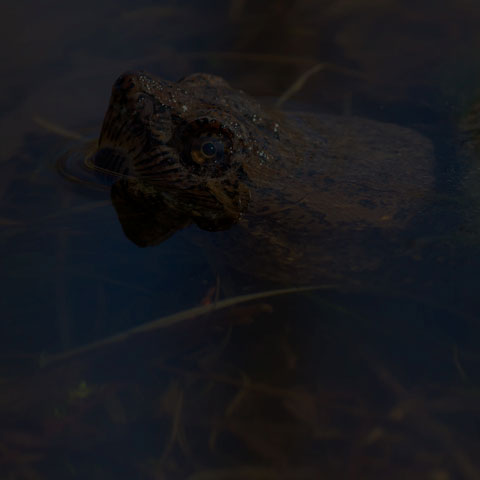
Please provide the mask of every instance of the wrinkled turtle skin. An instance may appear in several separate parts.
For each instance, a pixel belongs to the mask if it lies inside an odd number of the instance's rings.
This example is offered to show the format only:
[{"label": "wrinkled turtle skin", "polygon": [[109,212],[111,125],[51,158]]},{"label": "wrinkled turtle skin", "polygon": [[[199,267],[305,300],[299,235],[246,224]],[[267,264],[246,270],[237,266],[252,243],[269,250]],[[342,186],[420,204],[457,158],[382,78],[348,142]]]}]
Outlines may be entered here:
[{"label": "wrinkled turtle skin", "polygon": [[433,150],[430,141],[410,129],[357,117],[290,113],[266,110],[248,95],[231,87],[221,78],[205,74],[194,74],[176,82],[168,82],[141,72],[127,72],[115,82],[96,151],[86,158],[86,165],[98,172],[108,173],[117,179],[111,189],[112,199],[125,233],[132,241],[141,246],[159,244],[177,230],[195,222],[203,230],[215,232],[230,229],[228,233],[211,235],[211,244],[217,244],[221,255],[240,269],[255,269],[258,275],[295,282],[374,267],[379,259],[366,253],[365,245],[372,245],[396,230],[403,228],[422,207],[433,186]]}]

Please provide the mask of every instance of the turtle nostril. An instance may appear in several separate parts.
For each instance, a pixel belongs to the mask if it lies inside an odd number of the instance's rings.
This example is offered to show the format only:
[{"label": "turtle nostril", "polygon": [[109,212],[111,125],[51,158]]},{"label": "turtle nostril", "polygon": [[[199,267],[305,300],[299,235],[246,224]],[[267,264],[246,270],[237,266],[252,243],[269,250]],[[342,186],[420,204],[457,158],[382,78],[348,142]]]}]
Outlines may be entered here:
[{"label": "turtle nostril", "polygon": [[119,77],[114,84],[114,89],[123,91],[128,92],[137,87],[138,81],[138,77],[135,73],[131,72],[126,72]]}]

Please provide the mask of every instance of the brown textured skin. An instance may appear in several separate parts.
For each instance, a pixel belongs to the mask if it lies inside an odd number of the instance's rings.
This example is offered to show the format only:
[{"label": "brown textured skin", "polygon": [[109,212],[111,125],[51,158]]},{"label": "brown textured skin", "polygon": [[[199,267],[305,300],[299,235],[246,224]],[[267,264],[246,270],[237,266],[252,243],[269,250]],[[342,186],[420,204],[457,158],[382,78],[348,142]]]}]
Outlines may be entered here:
[{"label": "brown textured skin", "polygon": [[[194,74],[173,84],[144,73],[129,72],[121,76],[114,85],[96,153],[90,163],[124,176],[112,189],[112,198],[127,236],[141,246],[157,244],[177,230],[195,221],[204,230],[218,231],[233,227],[228,236],[219,234],[211,242],[223,241],[222,252],[234,262],[246,264],[250,260],[261,274],[298,282],[321,276],[326,272],[364,269],[376,263],[376,259],[367,257],[363,243],[375,232],[393,231],[403,227],[422,206],[433,185],[433,149],[429,141],[413,130],[361,118],[267,111],[243,92],[233,89],[221,78],[204,74]],[[200,167],[190,159],[188,147],[192,137],[203,135],[205,131],[220,132],[225,142],[225,153],[220,162],[207,162]]]}]

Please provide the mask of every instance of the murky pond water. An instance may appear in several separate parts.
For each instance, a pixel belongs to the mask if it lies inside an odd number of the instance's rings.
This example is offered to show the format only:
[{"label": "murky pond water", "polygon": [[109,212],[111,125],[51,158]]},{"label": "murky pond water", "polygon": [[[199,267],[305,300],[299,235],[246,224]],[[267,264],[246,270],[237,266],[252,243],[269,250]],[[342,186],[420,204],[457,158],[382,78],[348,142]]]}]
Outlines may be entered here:
[{"label": "murky pond water", "polygon": [[[479,440],[480,302],[478,292],[480,221],[480,118],[478,100],[480,11],[474,2],[347,1],[194,1],[86,2],[75,6],[52,0],[39,4],[26,0],[2,8],[2,59],[0,198],[0,295],[0,469],[2,478],[266,479],[362,478],[480,479]],[[116,83],[108,126],[98,141],[114,82],[124,72],[142,71],[164,80],[160,91],[132,74]],[[152,151],[168,159],[169,176],[154,169],[147,186],[137,184],[139,176],[151,174]],[[187,77],[196,71],[221,76],[230,86],[213,77]],[[138,169],[122,177],[105,174],[105,168],[124,174],[126,166]],[[124,161],[128,142],[137,159]],[[97,173],[84,168],[86,157]]]}]

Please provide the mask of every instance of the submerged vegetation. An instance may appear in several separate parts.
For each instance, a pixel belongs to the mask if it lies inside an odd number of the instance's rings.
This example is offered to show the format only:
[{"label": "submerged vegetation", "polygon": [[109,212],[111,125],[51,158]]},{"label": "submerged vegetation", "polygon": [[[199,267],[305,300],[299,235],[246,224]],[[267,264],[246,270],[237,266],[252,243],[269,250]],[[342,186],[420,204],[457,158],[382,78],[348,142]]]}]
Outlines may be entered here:
[{"label": "submerged vegetation", "polygon": [[[15,472],[13,478],[72,478],[88,476],[92,478],[153,478],[206,479],[257,478],[314,479],[324,476],[346,475],[355,478],[479,478],[473,455],[478,448],[478,438],[465,425],[480,414],[478,390],[469,370],[479,359],[438,338],[429,348],[437,365],[420,364],[415,367],[430,376],[436,371],[450,372],[421,386],[391,359],[380,360],[382,353],[371,335],[385,339],[400,326],[385,325],[382,333],[376,323],[341,305],[341,295],[335,294],[327,302],[310,293],[284,293],[275,300],[267,294],[243,304],[233,299],[225,309],[198,309],[175,316],[180,322],[159,319],[154,327],[138,332],[55,357],[41,370],[24,369],[29,359],[9,359],[12,365],[23,365],[24,372],[3,381],[0,405],[2,423],[1,460],[3,471]],[[294,301],[304,304],[304,318],[284,318],[280,312]],[[405,338],[422,332],[408,318],[404,318]],[[411,348],[418,348],[419,339],[411,342]],[[402,383],[392,369],[405,378]]]}]

